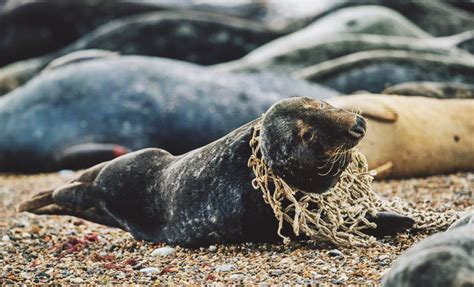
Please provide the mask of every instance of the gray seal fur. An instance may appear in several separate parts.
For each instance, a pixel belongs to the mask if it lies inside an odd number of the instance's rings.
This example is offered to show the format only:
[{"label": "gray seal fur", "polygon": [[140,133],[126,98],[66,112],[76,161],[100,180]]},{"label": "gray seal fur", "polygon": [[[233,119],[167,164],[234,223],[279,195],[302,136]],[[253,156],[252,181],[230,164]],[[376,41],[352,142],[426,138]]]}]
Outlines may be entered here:
[{"label": "gray seal fur", "polygon": [[[332,154],[341,148],[345,150],[353,148],[365,134],[365,124],[364,119],[353,113],[335,108],[323,102],[307,98],[293,98],[280,101],[268,109],[264,116],[246,124],[213,143],[180,156],[174,156],[162,149],[144,149],[95,166],[67,185],[41,193],[19,206],[19,210],[42,214],[63,214],[77,216],[100,223],[121,228],[129,232],[137,239],[191,247],[204,246],[216,243],[230,243],[251,241],[270,242],[278,239],[276,232],[278,223],[270,206],[264,202],[261,192],[252,187],[253,171],[247,166],[251,153],[250,142],[255,124],[261,120],[261,139],[263,158],[279,177],[283,178],[294,187],[310,192],[321,193],[327,191],[338,179],[348,162],[336,162],[342,167],[321,175],[323,163],[327,162]],[[400,227],[407,218],[387,216],[390,232],[396,226]],[[383,230],[384,224],[378,222]]]}]

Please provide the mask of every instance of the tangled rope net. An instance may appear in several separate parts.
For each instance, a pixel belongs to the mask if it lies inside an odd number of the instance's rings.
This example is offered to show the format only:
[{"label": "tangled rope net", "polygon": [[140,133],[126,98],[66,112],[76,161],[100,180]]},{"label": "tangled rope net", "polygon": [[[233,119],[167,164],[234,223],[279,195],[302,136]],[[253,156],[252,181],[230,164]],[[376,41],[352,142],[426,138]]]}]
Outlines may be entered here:
[{"label": "tangled rope net", "polygon": [[286,244],[290,241],[289,237],[282,234],[283,225],[285,221],[291,225],[295,236],[302,232],[310,238],[327,241],[339,246],[352,247],[360,247],[372,245],[377,239],[361,231],[368,228],[376,228],[376,224],[366,219],[368,215],[373,216],[382,211],[395,212],[401,215],[408,216],[415,220],[414,229],[443,229],[459,218],[458,212],[452,211],[441,213],[430,211],[419,211],[412,208],[398,198],[389,202],[381,199],[372,189],[373,174],[369,171],[367,161],[364,155],[355,149],[352,153],[352,160],[346,169],[342,173],[339,180],[333,188],[323,194],[311,193],[296,189],[290,186],[269,168],[262,156],[260,142],[261,121],[254,126],[250,145],[252,149],[252,154],[247,164],[253,170],[255,177],[252,181],[253,188],[262,190],[264,201],[271,206],[279,224],[277,232]]}]

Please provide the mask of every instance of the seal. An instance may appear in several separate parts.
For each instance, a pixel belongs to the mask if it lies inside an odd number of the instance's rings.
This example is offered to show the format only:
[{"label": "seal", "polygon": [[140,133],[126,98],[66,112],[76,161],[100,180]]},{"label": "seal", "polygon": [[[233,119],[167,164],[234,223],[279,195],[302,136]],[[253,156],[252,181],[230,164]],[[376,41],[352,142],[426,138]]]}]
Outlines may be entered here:
[{"label": "seal", "polygon": [[474,225],[471,224],[451,229],[446,232],[436,234],[427,238],[413,246],[401,255],[382,279],[382,285],[387,287],[398,286],[470,286],[474,285],[474,264],[472,256],[474,249]]},{"label": "seal", "polygon": [[[13,63],[0,70],[0,91],[7,92],[13,88],[20,86],[35,75],[49,63],[57,58],[67,54],[87,49],[103,49],[117,52],[123,55],[138,55],[162,57],[176,59],[206,65],[214,64],[238,59],[254,49],[271,40],[282,35],[256,22],[211,13],[184,11],[179,12],[161,11],[125,17],[111,21],[98,27],[69,45],[59,50],[40,57]],[[159,35],[159,41],[143,40],[149,39],[149,35]]]},{"label": "seal", "polygon": [[[249,143],[252,137],[254,126],[261,121],[261,152],[272,171],[293,187],[313,193],[322,193],[328,190],[338,179],[348,162],[335,162],[342,167],[322,174],[322,167],[335,152],[352,149],[365,135],[365,122],[363,118],[353,113],[335,108],[321,101],[308,98],[292,98],[280,101],[270,107],[264,116],[242,126],[217,141],[183,155],[175,156],[161,149],[146,149],[127,154],[109,162],[102,163],[86,171],[79,178],[64,186],[41,193],[19,206],[19,211],[27,211],[39,214],[64,214],[77,216],[99,223],[121,228],[129,232],[137,239],[192,247],[203,246],[216,243],[230,243],[251,241],[260,242],[276,241],[277,221],[271,208],[264,201],[261,193],[254,190],[252,183],[254,174],[247,164],[252,153]],[[388,223],[391,227],[396,226],[397,219],[391,219]]]},{"label": "seal", "polygon": [[197,3],[193,1],[124,1],[92,0],[85,1],[79,0],[64,1],[56,0],[29,1],[9,0],[0,15],[0,34],[2,38],[0,45],[0,66],[20,60],[43,55],[64,47],[98,27],[112,20],[134,15],[167,9],[175,10],[184,9],[207,11],[225,15],[231,14],[244,17],[249,16],[260,10],[259,5],[249,5],[237,3],[218,3],[214,1],[201,1]]},{"label": "seal", "polygon": [[0,15],[0,32],[2,39],[0,46],[0,66],[48,53],[61,48],[100,25],[114,19],[130,15],[164,9],[163,5],[155,5],[143,2],[122,2],[112,3],[106,0],[94,0],[87,2],[74,0],[68,1],[47,0],[43,1],[21,1],[9,0]]},{"label": "seal", "polygon": [[451,82],[474,85],[473,74],[474,76],[474,62],[472,57],[435,55],[430,53],[420,53],[408,51],[380,50],[374,50],[355,53],[299,70],[293,73],[297,77],[305,79],[324,85],[331,87],[343,93],[349,94],[358,91],[368,91],[374,93],[378,93],[384,90],[386,86],[415,81]]},{"label": "seal", "polygon": [[471,13],[458,8],[455,6],[457,1],[444,1],[440,0],[428,1],[397,1],[375,0],[363,0],[365,1],[349,2],[352,4],[371,4],[380,5],[394,10],[403,15],[420,28],[435,36],[447,36],[463,32],[474,28],[474,21]]},{"label": "seal", "polygon": [[408,82],[389,87],[385,89],[382,93],[392,95],[420,96],[444,99],[445,98],[459,98],[474,99],[474,85],[461,84],[457,83],[443,82]]},{"label": "seal", "polygon": [[358,149],[365,154],[369,163],[369,168],[374,169],[384,166],[377,177],[413,177],[464,171],[474,170],[474,123],[471,118],[474,113],[474,101],[470,99],[437,99],[422,97],[411,97],[365,94],[330,99],[327,101],[337,107],[360,112],[367,119],[368,131],[366,136],[359,145]]},{"label": "seal", "polygon": [[[75,158],[74,154],[65,151],[79,151],[82,156],[87,151],[101,155],[95,163],[83,167],[89,167],[104,160],[103,154],[115,155],[117,150],[136,150],[148,147],[160,147],[178,155],[209,143],[258,116],[275,102],[294,94],[309,95],[322,99],[326,99],[339,93],[315,84],[281,75],[262,74],[244,75],[215,72],[205,67],[167,59],[135,56],[118,57],[107,57],[88,61],[67,63],[41,74],[23,86],[0,98],[0,171],[11,171],[34,172],[69,168],[66,158]],[[76,149],[71,147],[85,144],[95,144]],[[94,146],[101,152],[95,153]]]},{"label": "seal", "polygon": [[470,33],[464,33],[450,37],[430,38],[422,38],[404,37],[388,35],[380,35],[352,33],[340,33],[325,35],[315,38],[300,39],[300,41],[294,41],[291,37],[287,36],[288,41],[284,41],[278,39],[273,41],[280,41],[279,45],[272,45],[272,41],[254,50],[242,58],[235,61],[214,65],[214,67],[220,71],[243,72],[268,71],[275,71],[283,73],[291,72],[327,61],[358,52],[376,50],[401,50],[434,54],[460,56],[465,55],[470,56],[464,50],[456,48],[458,44],[466,43],[466,38],[473,37]]}]

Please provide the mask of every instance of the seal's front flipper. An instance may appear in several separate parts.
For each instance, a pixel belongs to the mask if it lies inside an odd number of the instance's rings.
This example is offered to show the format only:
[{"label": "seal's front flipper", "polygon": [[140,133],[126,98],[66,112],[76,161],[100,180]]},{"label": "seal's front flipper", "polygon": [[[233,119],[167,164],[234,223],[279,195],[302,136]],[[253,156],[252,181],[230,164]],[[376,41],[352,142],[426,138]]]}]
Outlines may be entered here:
[{"label": "seal's front flipper", "polygon": [[362,231],[365,233],[377,237],[381,237],[389,235],[394,235],[401,232],[405,231],[413,226],[415,222],[412,218],[400,215],[395,213],[389,212],[380,212],[374,217],[368,217],[367,219],[372,222],[376,223],[377,227],[374,229],[366,229]]},{"label": "seal's front flipper", "polygon": [[99,163],[110,160],[130,152],[130,149],[116,144],[92,143],[88,143],[84,144],[76,145],[65,149],[59,152],[54,156],[57,168],[60,169],[75,169],[73,170],[88,168]]}]

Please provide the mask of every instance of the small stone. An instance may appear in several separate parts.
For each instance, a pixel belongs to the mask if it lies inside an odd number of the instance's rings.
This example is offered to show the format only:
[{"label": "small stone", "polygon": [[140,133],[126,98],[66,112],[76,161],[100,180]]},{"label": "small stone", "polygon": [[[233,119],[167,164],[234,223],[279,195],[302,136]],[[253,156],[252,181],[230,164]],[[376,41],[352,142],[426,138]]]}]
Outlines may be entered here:
[{"label": "small stone", "polygon": [[227,272],[235,269],[235,265],[231,264],[221,264],[223,265],[216,266],[215,270],[217,271],[215,272]]},{"label": "small stone", "polygon": [[233,274],[229,276],[230,281],[231,280],[238,281],[243,279],[243,276],[240,274]]},{"label": "small stone", "polygon": [[172,254],[176,251],[175,248],[170,247],[166,246],[167,247],[163,247],[155,249],[151,254],[151,256],[167,256]]},{"label": "small stone", "polygon": [[344,257],[343,253],[337,249],[334,249],[329,251],[326,253],[330,256],[335,257]]},{"label": "small stone", "polygon": [[216,252],[217,251],[217,247],[214,245],[210,245],[208,249],[210,252]]},{"label": "small stone", "polygon": [[280,269],[273,269],[275,270],[270,270],[269,273],[269,275],[274,276],[279,276],[283,275],[284,272]]},{"label": "small stone", "polygon": [[285,258],[283,258],[280,262],[280,264],[283,264],[288,265],[293,263],[293,260],[291,258],[287,257]]},{"label": "small stone", "polygon": [[140,272],[146,273],[147,274],[151,274],[160,272],[161,271],[157,268],[153,267],[148,267],[140,269]]},{"label": "small stone", "polygon": [[388,255],[380,255],[378,258],[378,260],[383,261],[388,259],[391,257]]},{"label": "small stone", "polygon": [[31,238],[31,234],[27,233],[28,232],[23,232],[21,235],[22,238],[26,239],[27,238]]},{"label": "small stone", "polygon": [[76,278],[71,278],[70,281],[72,283],[82,283],[83,281],[83,279],[78,277],[74,277]]},{"label": "small stone", "polygon": [[3,237],[2,235],[2,240],[3,242],[7,242],[10,241],[10,237],[8,235],[4,235]]}]

